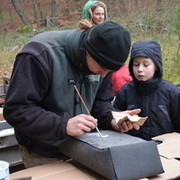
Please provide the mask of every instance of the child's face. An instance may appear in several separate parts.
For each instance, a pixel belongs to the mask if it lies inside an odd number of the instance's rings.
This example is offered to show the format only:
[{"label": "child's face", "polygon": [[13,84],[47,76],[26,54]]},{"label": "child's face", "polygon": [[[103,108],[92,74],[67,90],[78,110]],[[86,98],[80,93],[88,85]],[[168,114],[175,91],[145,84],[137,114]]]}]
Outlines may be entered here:
[{"label": "child's face", "polygon": [[142,81],[146,81],[154,78],[155,71],[157,70],[157,66],[153,60],[154,59],[146,57],[140,56],[139,57],[135,57],[133,60],[133,70],[134,76],[135,76],[137,80]]}]

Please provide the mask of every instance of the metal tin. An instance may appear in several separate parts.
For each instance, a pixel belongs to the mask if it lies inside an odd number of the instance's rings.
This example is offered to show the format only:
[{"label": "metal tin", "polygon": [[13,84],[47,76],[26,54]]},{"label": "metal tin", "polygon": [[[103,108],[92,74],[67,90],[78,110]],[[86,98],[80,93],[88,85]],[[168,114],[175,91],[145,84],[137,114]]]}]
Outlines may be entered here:
[{"label": "metal tin", "polygon": [[0,180],[9,180],[9,163],[5,161],[1,161],[0,159]]}]

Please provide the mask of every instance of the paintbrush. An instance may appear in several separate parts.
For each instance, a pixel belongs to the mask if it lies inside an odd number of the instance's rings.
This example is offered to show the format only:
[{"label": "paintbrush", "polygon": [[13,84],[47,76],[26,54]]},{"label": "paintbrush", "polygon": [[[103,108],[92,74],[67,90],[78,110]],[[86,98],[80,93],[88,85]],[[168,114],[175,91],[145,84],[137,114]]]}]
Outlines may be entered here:
[{"label": "paintbrush", "polygon": [[[83,99],[76,85],[74,85],[74,89],[75,89],[78,95],[86,110],[89,116],[90,114],[91,116],[90,112],[87,107],[84,100]],[[109,135],[102,135],[97,126],[95,127],[97,131],[101,137],[106,137]]]}]

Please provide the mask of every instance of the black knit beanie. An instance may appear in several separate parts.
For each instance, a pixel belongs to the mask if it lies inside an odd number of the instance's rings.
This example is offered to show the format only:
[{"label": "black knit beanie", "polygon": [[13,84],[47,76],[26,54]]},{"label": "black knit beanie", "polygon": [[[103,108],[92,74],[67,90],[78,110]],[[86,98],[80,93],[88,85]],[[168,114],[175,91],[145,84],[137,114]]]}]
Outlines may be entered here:
[{"label": "black knit beanie", "polygon": [[128,57],[131,44],[130,33],[121,25],[117,23],[111,21],[107,21],[107,22],[101,24],[95,25],[91,28],[89,29],[85,43],[85,48],[90,54],[97,63],[98,63],[103,67],[110,70],[115,71],[117,70],[124,64]]}]

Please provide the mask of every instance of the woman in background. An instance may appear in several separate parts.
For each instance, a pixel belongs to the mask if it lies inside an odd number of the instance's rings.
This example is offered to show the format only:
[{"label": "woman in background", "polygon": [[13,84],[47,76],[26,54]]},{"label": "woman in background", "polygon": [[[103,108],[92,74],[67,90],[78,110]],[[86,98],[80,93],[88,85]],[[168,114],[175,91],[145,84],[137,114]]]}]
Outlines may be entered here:
[{"label": "woman in background", "polygon": [[[80,20],[79,27],[80,29],[85,30],[89,28],[94,25],[100,24],[104,22],[108,19],[107,12],[107,8],[105,4],[101,1],[96,1],[90,0],[84,5],[82,15],[82,20]],[[113,91],[115,95],[116,95],[118,91],[123,85],[132,80],[132,78],[130,75],[128,67],[124,64],[118,71],[113,72],[112,77]]]},{"label": "woman in background", "polygon": [[100,24],[106,21],[107,19],[107,8],[105,4],[103,2],[99,1],[93,1],[91,0],[89,1],[84,5],[82,15],[82,20],[81,20],[79,25],[80,29],[85,30],[83,29],[88,29],[90,27],[97,24]]}]

